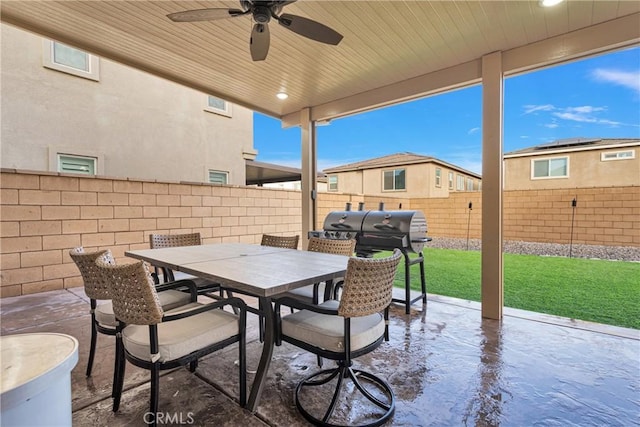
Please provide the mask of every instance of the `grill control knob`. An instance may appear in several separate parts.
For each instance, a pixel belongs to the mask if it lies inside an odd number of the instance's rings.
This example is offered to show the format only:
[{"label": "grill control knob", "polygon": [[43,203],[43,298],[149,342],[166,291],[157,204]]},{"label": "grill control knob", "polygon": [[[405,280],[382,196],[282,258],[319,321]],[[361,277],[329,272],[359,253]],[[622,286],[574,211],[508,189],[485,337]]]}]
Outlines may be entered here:
[{"label": "grill control knob", "polygon": [[324,233],[324,237],[328,238],[332,237],[331,236],[330,232],[326,231]]},{"label": "grill control knob", "polygon": [[345,233],[345,237],[346,239],[350,239],[351,238],[351,234],[352,233],[349,232]]}]

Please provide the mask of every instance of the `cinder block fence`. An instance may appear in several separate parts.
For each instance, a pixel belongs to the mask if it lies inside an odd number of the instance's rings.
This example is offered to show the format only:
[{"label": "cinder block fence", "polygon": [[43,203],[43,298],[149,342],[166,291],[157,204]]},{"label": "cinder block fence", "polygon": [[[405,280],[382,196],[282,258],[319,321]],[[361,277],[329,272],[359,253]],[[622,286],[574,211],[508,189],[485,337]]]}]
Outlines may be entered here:
[{"label": "cinder block fence", "polygon": [[[205,243],[228,242],[258,243],[263,233],[288,235],[301,233],[301,198],[299,192],[251,187],[226,186],[210,184],[132,180],[102,177],[90,177],[3,169],[0,178],[1,210],[0,214],[1,296],[12,296],[82,286],[77,269],[68,256],[68,249],[79,245],[89,249],[110,248],[116,257],[123,258],[125,250],[148,248],[148,234],[154,233],[200,232]],[[640,187],[616,187],[573,190],[525,191],[506,192],[504,196],[504,239],[567,243],[573,216],[574,243],[625,246],[640,246]],[[349,201],[356,210],[359,202],[365,202],[365,209],[377,209],[381,201],[387,210],[418,209],[425,212],[431,237],[466,237],[468,228],[472,238],[480,238],[482,205],[480,192],[463,192],[444,199],[410,199],[394,197],[383,198],[334,193],[319,193],[317,227],[321,227],[327,212],[342,210]],[[575,196],[578,202],[575,211],[570,204]],[[474,209],[467,209],[470,201]]]}]

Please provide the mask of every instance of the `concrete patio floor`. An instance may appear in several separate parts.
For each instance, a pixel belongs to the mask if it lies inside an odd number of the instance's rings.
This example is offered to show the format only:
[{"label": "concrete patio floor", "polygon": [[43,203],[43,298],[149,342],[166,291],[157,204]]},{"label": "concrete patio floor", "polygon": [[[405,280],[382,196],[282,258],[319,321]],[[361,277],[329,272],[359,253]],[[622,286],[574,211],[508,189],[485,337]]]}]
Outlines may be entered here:
[{"label": "concrete patio floor", "polygon": [[[402,426],[455,426],[459,425],[626,426],[640,424],[640,331],[599,325],[506,308],[503,322],[481,319],[478,303],[430,295],[425,311],[419,303],[414,304],[410,315],[404,314],[404,306],[394,306],[390,318],[390,340],[372,353],[356,360],[355,364],[388,380],[397,396],[396,414],[387,425]],[[78,364],[72,372],[73,424],[80,426],[142,426],[149,399],[148,372],[127,364],[125,390],[119,412],[111,412],[111,391],[114,345],[113,337],[99,335],[97,354],[92,378],[85,378],[90,328],[88,301],[81,288],[0,299],[1,335],[40,332],[58,332],[75,336],[80,343]],[[307,426],[293,404],[293,392],[298,380],[317,369],[315,356],[285,344],[276,348],[261,403],[256,413],[252,414],[237,405],[237,349],[233,346],[202,359],[195,375],[182,368],[167,372],[161,377],[160,411],[173,417],[171,424],[230,426]],[[248,369],[256,367],[261,348],[257,338],[257,319],[249,314],[248,347]],[[354,414],[363,415],[358,402],[347,399]],[[254,378],[249,374],[249,386]]]}]

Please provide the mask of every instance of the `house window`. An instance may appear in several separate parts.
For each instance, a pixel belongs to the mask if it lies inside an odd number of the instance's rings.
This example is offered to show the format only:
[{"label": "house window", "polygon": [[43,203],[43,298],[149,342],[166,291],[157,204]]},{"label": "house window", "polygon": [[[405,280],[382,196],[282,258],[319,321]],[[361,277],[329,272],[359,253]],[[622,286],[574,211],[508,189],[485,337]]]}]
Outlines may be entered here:
[{"label": "house window", "polygon": [[532,160],[532,179],[556,178],[563,177],[568,177],[568,157],[559,157],[557,158],[552,158],[536,160]]},{"label": "house window", "polygon": [[437,187],[441,187],[441,170],[440,168],[436,168],[435,171],[435,186]]},{"label": "house window", "polygon": [[228,182],[228,172],[213,170],[209,170],[209,181],[210,183],[221,184],[227,184]]},{"label": "house window", "polygon": [[454,188],[454,173],[452,172],[448,172],[448,186],[449,190],[453,190]]},{"label": "house window", "polygon": [[473,191],[473,179],[469,178],[467,178],[467,183],[466,187],[467,191]]},{"label": "house window", "polygon": [[328,187],[329,191],[337,191],[338,189],[338,176],[334,175],[328,177]]},{"label": "house window", "polygon": [[459,191],[464,191],[464,176],[460,175],[456,175],[456,190]]},{"label": "house window", "polygon": [[210,95],[207,98],[207,104],[204,109],[206,111],[229,117],[232,117],[231,104],[224,100]]},{"label": "house window", "polygon": [[605,152],[601,153],[601,161],[622,160],[631,159],[635,159],[635,150],[624,150],[626,151]]},{"label": "house window", "polygon": [[62,154],[58,154],[58,172],[88,175],[96,175],[96,165],[97,159],[93,157],[78,156]]},{"label": "house window", "polygon": [[383,191],[406,190],[405,169],[394,169],[396,170],[383,171]]},{"label": "house window", "polygon": [[58,42],[47,40],[43,40],[43,65],[48,68],[96,81],[99,81],[99,57],[91,55],[83,51],[67,45]]}]

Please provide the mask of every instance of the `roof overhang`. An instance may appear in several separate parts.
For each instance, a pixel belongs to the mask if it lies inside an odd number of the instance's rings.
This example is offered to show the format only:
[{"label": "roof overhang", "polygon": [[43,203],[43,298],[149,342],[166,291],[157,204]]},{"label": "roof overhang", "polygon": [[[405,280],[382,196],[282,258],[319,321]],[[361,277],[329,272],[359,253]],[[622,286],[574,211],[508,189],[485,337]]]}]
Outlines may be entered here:
[{"label": "roof overhang", "polygon": [[[250,160],[246,160],[246,185],[259,185],[273,183],[297,181],[301,181],[301,169],[274,164]],[[324,176],[323,174],[318,174],[319,177]]]},{"label": "roof overhang", "polygon": [[[508,75],[640,43],[640,1],[568,1],[553,8],[541,8],[536,0],[526,1],[299,1],[286,6],[285,12],[314,19],[339,31],[345,37],[337,47],[311,41],[271,22],[271,48],[266,61],[252,62],[248,48],[252,22],[245,16],[211,22],[175,23],[166,18],[167,14],[188,9],[212,7],[239,8],[238,1],[35,1],[3,0],[0,4],[0,17],[2,21],[173,81],[280,119],[285,127],[301,124],[301,112],[313,121],[345,116],[366,110],[476,84],[481,81],[482,58],[493,52],[502,52],[503,74]],[[282,102],[274,96],[281,91],[288,92],[289,98]]]}]

